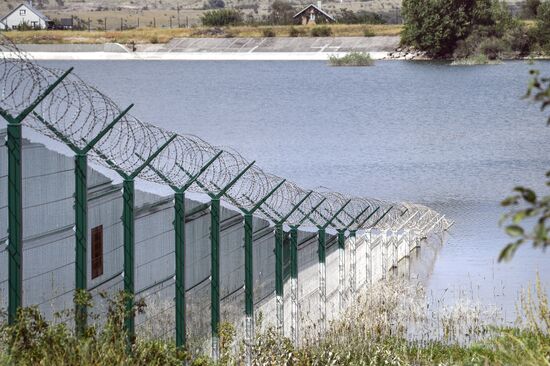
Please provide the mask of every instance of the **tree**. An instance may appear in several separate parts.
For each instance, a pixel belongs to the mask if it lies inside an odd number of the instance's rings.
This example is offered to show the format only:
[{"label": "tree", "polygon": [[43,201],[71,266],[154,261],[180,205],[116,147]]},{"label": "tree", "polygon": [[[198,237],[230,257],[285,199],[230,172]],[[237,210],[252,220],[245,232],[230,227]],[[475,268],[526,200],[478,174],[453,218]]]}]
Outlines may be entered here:
[{"label": "tree", "polygon": [[538,8],[541,3],[541,0],[526,0],[522,7],[521,12],[522,17],[528,19],[532,19],[536,17]]},{"label": "tree", "polygon": [[405,25],[402,35],[402,44],[414,46],[419,49],[427,52],[430,56],[439,57],[452,54],[458,41],[465,39],[477,27],[488,27],[495,24],[492,14],[492,5],[491,0],[403,0],[402,14],[405,21]]},{"label": "tree", "polygon": [[295,9],[293,7],[288,1],[280,0],[276,0],[271,4],[268,19],[271,24],[281,25],[288,24],[292,23],[293,17],[295,13]]},{"label": "tree", "polygon": [[383,18],[379,14],[362,10],[355,12],[354,12],[345,8],[341,9],[339,14],[336,15],[336,18],[339,23],[352,24],[384,24],[385,22]]},{"label": "tree", "polygon": [[236,25],[242,23],[243,19],[241,12],[235,9],[218,9],[216,10],[211,10],[204,13],[201,17],[201,21],[203,25],[208,26],[221,26]]},{"label": "tree", "polygon": [[[506,226],[506,231],[514,240],[505,247],[501,252],[499,257],[499,261],[511,259],[519,247],[527,242],[531,242],[534,248],[544,248],[550,246],[550,227],[546,221],[550,221],[550,194],[540,196],[532,189],[520,186],[513,189],[515,193],[502,201],[503,206],[512,206],[511,211],[503,215],[501,223],[506,222],[510,223]],[[534,70],[530,72],[533,76],[526,97],[541,103],[541,110],[545,110],[550,104],[550,77],[540,77],[539,71]],[[547,179],[546,186],[550,188],[550,169],[546,174]],[[547,125],[550,126],[550,118],[548,116]],[[525,224],[533,226],[529,228],[525,228]],[[529,220],[528,224],[524,220]]]},{"label": "tree", "polygon": [[545,0],[538,8],[536,25],[536,29],[537,37],[543,47],[545,44],[550,45],[550,0]]}]

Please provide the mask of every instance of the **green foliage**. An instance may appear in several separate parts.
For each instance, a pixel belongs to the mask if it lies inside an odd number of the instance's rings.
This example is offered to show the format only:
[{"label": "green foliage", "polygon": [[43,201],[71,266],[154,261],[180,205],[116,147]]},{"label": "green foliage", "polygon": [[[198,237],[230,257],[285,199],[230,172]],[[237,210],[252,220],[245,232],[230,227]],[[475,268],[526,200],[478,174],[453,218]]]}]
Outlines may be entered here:
[{"label": "green foliage", "polygon": [[292,37],[299,37],[304,36],[306,35],[306,31],[303,29],[295,27],[291,27],[289,31],[289,36]]},{"label": "green foliage", "polygon": [[482,55],[486,56],[489,60],[493,60],[500,59],[502,54],[506,52],[510,51],[510,47],[508,43],[501,39],[495,37],[487,38],[482,40],[478,47],[478,49]]},{"label": "green foliage", "polygon": [[350,24],[385,24],[385,21],[379,14],[362,10],[356,12],[343,8],[335,17],[339,23]]},{"label": "green foliage", "polygon": [[224,26],[237,25],[242,23],[243,21],[242,13],[235,9],[219,9],[215,10],[211,10],[204,13],[201,17],[201,21],[204,26]]},{"label": "green foliage", "polygon": [[[131,345],[128,353],[127,335],[124,329],[124,319],[128,314],[125,310],[125,305],[128,295],[120,293],[113,299],[107,299],[108,308],[106,321],[101,330],[93,326],[88,327],[81,336],[77,336],[65,323],[57,321],[47,322],[36,307],[32,307],[19,309],[15,324],[11,326],[6,325],[0,326],[0,364],[29,366],[40,365],[90,365],[180,365],[188,359],[186,352],[176,348],[175,344],[167,343],[157,340],[137,340]],[[90,295],[81,293],[75,296],[75,302],[90,305]],[[137,312],[142,310],[142,302],[136,302],[136,306],[130,312]]]},{"label": "green foliage", "polygon": [[311,36],[314,37],[328,37],[332,35],[332,31],[330,27],[326,26],[316,26],[311,29]]},{"label": "green foliage", "polygon": [[375,61],[371,58],[369,53],[359,52],[351,52],[342,57],[334,56],[329,56],[329,64],[332,66],[373,66]]},{"label": "green foliage", "polygon": [[368,28],[365,28],[364,32],[363,33],[364,37],[374,37],[376,35],[373,31]]},{"label": "green foliage", "polygon": [[293,21],[293,17],[295,13],[295,9],[288,1],[280,0],[276,0],[271,4],[268,19],[268,23],[275,25],[282,25],[291,24]]},{"label": "green foliage", "polygon": [[[550,221],[550,194],[540,196],[532,189],[520,186],[514,189],[514,194],[508,197],[501,202],[502,206],[511,207],[511,211],[503,215],[500,223],[507,222],[506,230],[507,234],[515,240],[509,244],[500,252],[499,261],[511,259],[518,248],[523,244],[530,241],[535,248],[545,248],[550,246],[550,227],[547,222]],[[533,77],[530,83],[526,97],[541,103],[541,110],[544,111],[550,104],[550,77],[540,77],[539,71],[531,70]],[[550,170],[546,174],[547,179],[546,186],[550,188]],[[546,124],[550,126],[550,118],[549,116]],[[532,225],[528,229],[524,225]]]},{"label": "green foliage", "polygon": [[[485,39],[490,39],[484,47],[488,53],[483,53],[490,58],[511,48],[511,40],[504,37],[514,32],[514,37],[519,40],[525,33],[519,21],[513,17],[506,3],[498,0],[453,0],[449,1],[437,0],[403,0],[403,14],[405,21],[405,25],[402,35],[402,43],[413,46],[435,57],[447,57],[451,55],[456,58],[465,58],[483,51],[477,46]],[[516,46],[525,52],[526,45],[520,42],[515,42]],[[499,42],[495,39],[504,39]]]},{"label": "green foliage", "polygon": [[550,0],[546,0],[538,6],[537,18],[535,32],[536,37],[541,47],[546,48],[547,46],[550,50]]},{"label": "green foliage", "polygon": [[276,35],[275,31],[274,30],[270,28],[265,28],[267,29],[263,29],[262,32],[263,37],[275,37]]},{"label": "green foliage", "polygon": [[[305,327],[301,348],[296,348],[288,338],[283,337],[272,327],[262,330],[261,312],[256,322],[256,336],[253,346],[253,365],[430,365],[547,365],[550,352],[550,311],[547,294],[538,278],[533,295],[529,289],[521,294],[518,306],[518,326],[514,328],[491,328],[492,332],[484,338],[466,346],[456,340],[437,340],[430,338],[419,341],[410,341],[406,336],[417,326],[427,325],[422,314],[430,300],[425,298],[425,289],[399,280],[389,280],[369,288],[368,295],[362,296],[338,319],[332,322],[324,337],[309,337]],[[207,356],[191,357],[172,343],[160,340],[136,340],[129,349],[123,325],[127,295],[120,293],[113,299],[107,299],[108,309],[106,322],[101,331],[91,326],[82,337],[75,336],[64,323],[47,322],[36,308],[24,308],[19,311],[15,326],[0,326],[0,365],[126,366],[171,365],[212,366],[243,365],[244,340],[236,340],[237,333],[234,326],[226,322],[220,324],[220,360],[216,364]],[[450,320],[440,314],[431,319],[450,328],[461,325],[468,335],[487,328],[477,322],[477,314],[464,306],[458,306],[459,312]],[[80,293],[78,300],[88,304],[89,296]]]},{"label": "green foliage", "polygon": [[451,54],[454,50],[458,41],[465,38],[471,33],[474,24],[485,24],[490,23],[490,2],[486,0],[451,0],[447,1],[439,0],[403,0],[402,14],[405,21],[405,25],[402,35],[402,42],[415,47],[437,57]]},{"label": "green foliage", "polygon": [[541,3],[541,0],[527,0],[522,4],[521,14],[524,19],[532,19],[536,17],[538,13],[538,8]]}]

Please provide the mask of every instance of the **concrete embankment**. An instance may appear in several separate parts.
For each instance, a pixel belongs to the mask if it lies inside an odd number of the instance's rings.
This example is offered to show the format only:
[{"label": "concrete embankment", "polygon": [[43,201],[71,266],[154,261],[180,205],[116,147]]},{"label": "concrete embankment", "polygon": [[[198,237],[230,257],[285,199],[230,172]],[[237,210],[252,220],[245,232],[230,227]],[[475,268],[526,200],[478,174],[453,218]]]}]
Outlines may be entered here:
[{"label": "concrete embankment", "polygon": [[175,39],[166,44],[158,44],[136,45],[134,51],[132,45],[112,44],[82,44],[20,45],[20,49],[29,53],[34,59],[49,60],[199,60],[326,60],[332,55],[343,55],[350,52],[369,52],[374,59],[384,59],[399,45],[399,37],[389,36],[379,36],[377,37],[322,37],[308,38],[304,37],[288,38],[283,37],[261,38],[183,38]]}]

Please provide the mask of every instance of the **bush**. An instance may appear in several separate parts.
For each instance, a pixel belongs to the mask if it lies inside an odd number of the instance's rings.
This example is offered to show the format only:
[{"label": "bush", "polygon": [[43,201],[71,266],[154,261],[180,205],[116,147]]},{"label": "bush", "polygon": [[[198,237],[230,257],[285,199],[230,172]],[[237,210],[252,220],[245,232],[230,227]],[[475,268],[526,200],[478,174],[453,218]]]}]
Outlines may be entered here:
[{"label": "bush", "polygon": [[337,14],[335,18],[339,23],[350,24],[382,24],[386,23],[385,21],[379,14],[362,10],[355,12],[354,12],[345,8],[341,9],[339,14]]},{"label": "bush", "polygon": [[532,44],[532,40],[529,35],[523,28],[518,28],[518,29],[511,31],[505,38],[508,42],[512,51],[518,52],[519,56],[524,56],[528,55],[531,51]]},{"label": "bush", "polygon": [[218,9],[205,12],[201,17],[201,21],[204,26],[220,26],[237,25],[243,22],[242,12],[234,9]]},{"label": "bush", "polygon": [[292,26],[291,28],[290,26],[289,35],[291,37],[299,37],[304,36],[306,35],[306,31],[303,29]]},{"label": "bush", "polygon": [[374,37],[376,34],[372,31],[370,29],[366,28],[363,33],[364,36],[367,37]]},{"label": "bush", "polygon": [[295,9],[288,1],[280,0],[275,0],[270,7],[270,11],[268,16],[268,20],[270,24],[280,25],[291,24],[293,20],[293,17],[295,13]]},{"label": "bush", "polygon": [[550,44],[550,0],[545,0],[538,8],[536,26],[536,34],[538,42],[543,48]]},{"label": "bush", "polygon": [[328,37],[332,35],[332,31],[330,27],[326,26],[317,26],[311,29],[311,36],[314,37]]},{"label": "bush", "polygon": [[271,28],[267,28],[262,31],[263,37],[275,37],[276,35],[276,33]]},{"label": "bush", "polygon": [[329,64],[332,66],[370,66],[374,65],[374,60],[371,58],[369,53],[357,52],[351,52],[342,57],[332,56],[329,57]]},{"label": "bush", "polygon": [[447,1],[433,0],[404,0],[402,13],[405,20],[405,25],[402,35],[402,44],[413,46],[420,50],[425,51],[431,56],[438,57],[444,57],[452,54],[461,40],[467,39],[472,33],[476,32],[485,37],[501,37],[507,31],[518,24],[512,17],[507,6],[497,0],[467,0],[451,0]]},{"label": "bush", "polygon": [[479,53],[483,54],[490,60],[495,60],[501,58],[503,53],[510,51],[510,48],[506,41],[501,39],[496,38],[492,37],[494,38],[489,38],[485,39],[479,44],[478,49]]}]

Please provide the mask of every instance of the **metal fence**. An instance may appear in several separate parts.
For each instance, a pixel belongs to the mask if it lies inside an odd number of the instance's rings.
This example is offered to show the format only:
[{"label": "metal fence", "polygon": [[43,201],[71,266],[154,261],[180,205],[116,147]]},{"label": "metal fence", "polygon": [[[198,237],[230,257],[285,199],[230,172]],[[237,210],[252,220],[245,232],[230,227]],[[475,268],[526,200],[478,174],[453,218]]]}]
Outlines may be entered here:
[{"label": "metal fence", "polygon": [[[174,193],[175,293],[175,339],[178,347],[186,344],[185,251],[186,192],[199,192],[209,196],[210,229],[210,296],[212,355],[216,359],[219,353],[220,297],[220,213],[222,200],[241,211],[244,218],[244,288],[245,337],[249,357],[254,335],[254,285],[253,240],[255,216],[271,222],[270,231],[274,231],[276,320],[277,330],[284,333],[285,293],[283,250],[285,241],[290,243],[290,335],[298,342],[298,228],[307,227],[316,229],[318,281],[318,310],[320,330],[326,328],[327,301],[327,230],[335,230],[338,258],[338,276],[335,291],[330,291],[329,297],[338,299],[339,307],[344,306],[346,296],[353,296],[357,290],[356,251],[361,242],[366,243],[366,272],[377,267],[368,261],[378,244],[382,243],[382,255],[390,259],[390,267],[404,254],[398,253],[432,232],[446,230],[450,224],[442,215],[422,205],[389,202],[365,197],[350,197],[323,189],[305,189],[290,181],[266,172],[231,149],[213,146],[195,136],[177,134],[143,121],[130,114],[131,105],[120,109],[111,99],[73,74],[71,69],[65,71],[43,67],[30,60],[3,36],[0,40],[0,79],[1,91],[0,114],[7,122],[8,176],[8,321],[13,324],[22,300],[22,233],[25,226],[22,220],[22,124],[64,144],[74,152],[75,290],[87,290],[88,206],[88,160],[112,170],[122,177],[123,275],[123,289],[129,295],[126,306],[129,311],[134,306],[135,282],[135,178],[169,186]],[[81,306],[76,309],[76,329],[81,332],[86,325],[88,308]],[[129,314],[124,323],[130,337],[135,333],[135,317]],[[365,284],[373,275],[365,273]],[[381,268],[384,277],[390,268]],[[346,265],[346,249],[350,254]]]}]

